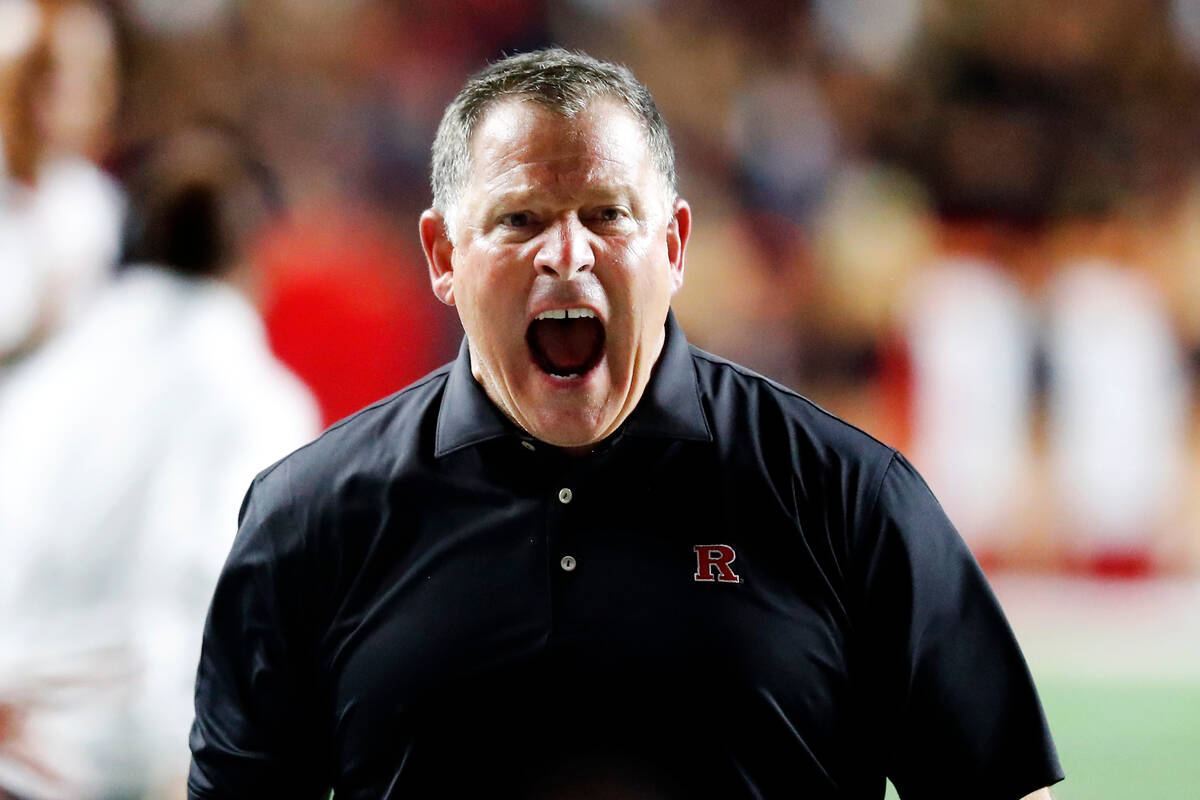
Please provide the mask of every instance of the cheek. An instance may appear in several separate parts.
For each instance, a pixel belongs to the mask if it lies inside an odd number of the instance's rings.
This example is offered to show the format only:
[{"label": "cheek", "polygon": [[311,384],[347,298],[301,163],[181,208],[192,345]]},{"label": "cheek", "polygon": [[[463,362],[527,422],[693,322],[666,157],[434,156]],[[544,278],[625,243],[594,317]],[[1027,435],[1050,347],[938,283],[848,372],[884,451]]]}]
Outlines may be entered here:
[{"label": "cheek", "polygon": [[675,288],[674,277],[664,253],[655,253],[653,257],[643,262],[637,276],[639,284],[638,290],[642,301],[654,310],[658,310],[659,306],[669,304]]},{"label": "cheek", "polygon": [[630,294],[636,303],[649,299],[657,293],[661,281],[667,274],[667,263],[665,243],[655,238],[643,236],[627,240],[618,248],[614,248],[605,260],[609,267],[613,282],[619,285],[621,290]]},{"label": "cheek", "polygon": [[517,273],[505,261],[502,255],[493,249],[476,248],[459,268],[455,281],[458,291],[469,293],[477,305],[487,303],[494,293],[502,291],[506,285],[511,284],[513,278]]},{"label": "cheek", "polygon": [[497,347],[524,347],[524,331],[527,303],[531,285],[532,270],[523,269],[514,257],[503,252],[481,250],[475,253],[455,280],[455,291],[461,315],[469,315],[473,326],[472,335],[481,343],[486,341]]},{"label": "cheek", "polygon": [[644,236],[638,236],[627,241],[623,249],[625,258],[631,263],[645,263],[654,257],[653,247],[654,241],[650,237]]}]

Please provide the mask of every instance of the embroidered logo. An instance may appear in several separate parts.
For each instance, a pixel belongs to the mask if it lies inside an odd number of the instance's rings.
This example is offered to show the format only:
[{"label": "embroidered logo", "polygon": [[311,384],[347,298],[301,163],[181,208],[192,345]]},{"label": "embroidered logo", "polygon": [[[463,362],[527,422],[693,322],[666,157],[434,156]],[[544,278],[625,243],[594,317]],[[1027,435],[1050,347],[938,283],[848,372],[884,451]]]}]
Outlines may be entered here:
[{"label": "embroidered logo", "polygon": [[732,570],[731,565],[736,558],[736,554],[732,547],[722,544],[694,545],[697,561],[697,570],[694,576],[694,580],[700,582],[718,582],[741,583],[741,578]]}]

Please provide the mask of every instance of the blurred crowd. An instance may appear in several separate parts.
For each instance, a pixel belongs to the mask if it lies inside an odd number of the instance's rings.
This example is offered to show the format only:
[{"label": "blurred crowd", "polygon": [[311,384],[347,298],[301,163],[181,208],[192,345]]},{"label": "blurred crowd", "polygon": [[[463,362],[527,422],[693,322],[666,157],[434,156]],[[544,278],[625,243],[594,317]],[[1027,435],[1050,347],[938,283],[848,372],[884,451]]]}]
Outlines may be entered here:
[{"label": "blurred crowd", "polygon": [[[39,761],[33,739],[54,743],[64,725],[19,698],[77,692],[77,678],[45,665],[63,639],[105,657],[89,674],[114,676],[164,660],[193,665],[206,590],[232,537],[238,495],[256,471],[329,424],[452,358],[462,333],[455,316],[430,294],[416,235],[416,217],[428,204],[429,147],[442,110],[468,74],[501,54],[555,43],[626,64],[653,90],[677,142],[681,186],[697,217],[676,312],[693,343],[756,368],[911,455],[984,565],[1133,576],[1200,572],[1200,0],[1062,0],[1053,4],[1008,0],[692,0],[446,0],[435,4],[396,0],[0,0],[0,629],[0,789],[33,797],[169,795],[183,766],[147,746],[138,763],[78,741],[79,765]],[[138,601],[113,587],[177,596],[183,582],[189,599],[162,600],[141,634],[111,628]],[[110,700],[105,724],[153,732],[152,715]],[[43,625],[36,586],[61,605],[62,630]],[[166,644],[121,661],[112,647],[150,637]],[[227,519],[206,540],[195,520]],[[139,779],[105,786],[114,768]],[[248,420],[273,435],[246,435]]]}]

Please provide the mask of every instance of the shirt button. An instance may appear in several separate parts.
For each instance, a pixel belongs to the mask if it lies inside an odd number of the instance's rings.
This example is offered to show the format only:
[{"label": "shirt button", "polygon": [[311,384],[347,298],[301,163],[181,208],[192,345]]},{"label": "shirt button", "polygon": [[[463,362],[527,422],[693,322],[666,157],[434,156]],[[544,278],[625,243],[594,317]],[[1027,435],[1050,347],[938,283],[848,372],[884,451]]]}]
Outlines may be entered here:
[{"label": "shirt button", "polygon": [[571,489],[565,487],[559,490],[558,497],[560,503],[567,504],[571,502],[573,495]]},{"label": "shirt button", "polygon": [[524,448],[530,451],[534,451],[535,447],[533,443],[529,441],[523,440],[522,439],[521,443]]},{"label": "shirt button", "polygon": [[577,563],[575,558],[569,555],[565,555],[560,561],[560,565],[563,570],[568,572],[573,571],[576,567]]}]

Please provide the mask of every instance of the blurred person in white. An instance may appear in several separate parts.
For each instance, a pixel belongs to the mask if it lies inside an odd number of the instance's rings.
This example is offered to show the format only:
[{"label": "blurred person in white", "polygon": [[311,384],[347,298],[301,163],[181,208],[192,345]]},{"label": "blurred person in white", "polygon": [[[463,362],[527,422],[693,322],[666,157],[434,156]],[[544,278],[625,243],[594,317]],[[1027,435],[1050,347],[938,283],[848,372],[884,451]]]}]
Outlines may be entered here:
[{"label": "blurred person in white", "polygon": [[913,366],[913,455],[977,557],[1000,554],[1021,525],[1020,514],[1027,513],[1033,462],[1032,448],[1035,338],[1035,314],[1021,290],[998,263],[975,257],[944,257],[920,272],[907,290],[902,318]]},{"label": "blurred person in white", "polygon": [[96,165],[108,150],[117,107],[118,63],[114,21],[106,5],[85,0],[0,0],[0,367],[27,352],[82,309],[106,279],[118,255],[124,202],[118,185]]},{"label": "blurred person in white", "polygon": [[131,189],[130,255],[136,260],[123,267],[81,318],[16,367],[0,391],[0,797],[83,799],[181,796],[188,762],[187,734],[192,715],[192,686],[206,607],[235,530],[242,493],[255,473],[317,433],[318,413],[309,391],[271,355],[252,302],[255,269],[247,255],[260,227],[276,215],[278,204],[270,176],[232,131],[196,126],[155,147]]},{"label": "blurred person in white", "polygon": [[1140,574],[1151,565],[1159,540],[1183,501],[1187,455],[1189,401],[1187,376],[1181,344],[1171,327],[1166,303],[1149,278],[1129,266],[1092,258],[1068,264],[1059,270],[1047,293],[1047,350],[1050,371],[1049,426],[1052,470],[1060,532],[1067,542],[1070,556],[1103,573]]}]

